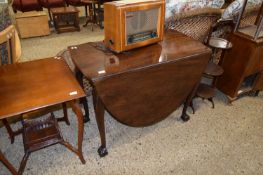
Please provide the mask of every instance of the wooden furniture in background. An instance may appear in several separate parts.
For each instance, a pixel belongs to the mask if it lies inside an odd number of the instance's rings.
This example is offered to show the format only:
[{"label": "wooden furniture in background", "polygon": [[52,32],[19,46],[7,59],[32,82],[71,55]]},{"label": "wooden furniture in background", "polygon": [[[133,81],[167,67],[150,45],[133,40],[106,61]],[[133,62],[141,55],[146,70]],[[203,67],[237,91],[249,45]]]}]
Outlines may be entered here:
[{"label": "wooden furniture in background", "polygon": [[65,0],[68,7],[69,5],[73,6],[78,7],[84,6],[85,8],[85,15],[87,19],[88,16],[88,10],[87,12],[88,8],[88,5],[82,2],[82,0]]},{"label": "wooden furniture in background", "polygon": [[[214,103],[213,98],[215,97],[216,93],[216,87],[215,85],[218,77],[222,75],[224,70],[223,69],[218,63],[222,60],[221,59],[224,55],[225,51],[231,49],[233,44],[224,38],[228,38],[229,34],[233,31],[234,25],[234,23],[232,19],[227,19],[229,20],[219,20],[214,24],[210,27],[209,33],[206,40],[205,41],[205,45],[209,46],[212,50],[212,55],[208,64],[207,65],[205,70],[203,74],[204,74],[204,78],[206,78],[210,79],[210,83],[204,82],[200,83],[200,84],[197,89],[196,96],[202,98],[202,99],[206,99],[212,103],[212,108],[214,108]],[[195,112],[193,102],[190,103],[190,104],[194,114]],[[215,34],[216,32],[216,37],[214,36]]]},{"label": "wooden furniture in background", "polygon": [[[213,109],[215,105],[214,104],[213,98],[214,98],[216,94],[216,90],[214,84],[215,81],[218,76],[222,75],[223,71],[223,69],[219,66],[215,64],[211,61],[207,64],[207,66],[203,74],[205,75],[203,76],[210,78],[212,82],[212,84],[202,83],[199,84],[196,94],[196,96],[202,98],[202,99],[206,99],[212,103],[212,107]],[[194,108],[192,105],[193,110],[194,112]]]},{"label": "wooden furniture in background", "polygon": [[[263,68],[263,20],[263,16],[261,11],[258,12],[258,16],[256,21],[254,25],[244,26],[240,25],[243,14],[246,6],[244,6],[238,20],[234,33],[230,36],[230,40],[233,44],[233,48],[225,53],[225,55],[221,63],[224,70],[223,76],[219,77],[216,83],[216,87],[225,94],[226,94],[228,98],[230,103],[237,98],[241,94],[253,91],[263,90],[262,86],[263,80],[262,76]],[[261,10],[262,10],[263,3],[262,1]],[[243,3],[246,4],[247,0]]]},{"label": "wooden furniture in background", "polygon": [[97,7],[98,7],[95,11],[97,17],[97,21],[101,29],[105,28],[104,27],[103,23],[104,19],[104,3],[109,2],[115,1],[113,0],[98,0],[98,2]]},{"label": "wooden furniture in background", "polygon": [[14,12],[16,13],[18,11],[26,12],[31,11],[39,11],[43,10],[41,4],[40,5],[39,0],[13,0],[12,7]]},{"label": "wooden furniture in background", "polygon": [[66,2],[63,0],[39,0],[40,3],[42,7],[44,7],[48,9],[48,12],[50,20],[52,20],[51,11],[50,12],[51,8],[65,7],[66,6]]},{"label": "wooden furniture in background", "polygon": [[[232,48],[232,43],[222,38],[211,37],[209,36],[208,46],[213,50],[218,49],[222,50],[219,60],[218,59],[216,64],[215,62],[215,58],[212,57],[206,68],[204,72],[204,76],[212,79],[212,84],[210,85],[203,83],[200,84],[197,91],[196,95],[201,98],[203,99],[207,99],[212,103],[212,107],[213,109],[215,105],[214,104],[213,98],[215,97],[216,93],[216,88],[215,84],[217,80],[218,76],[219,77],[223,74],[224,70],[223,69],[219,64],[218,66],[218,60],[220,63],[221,58],[224,54],[225,51],[228,50]],[[212,55],[216,56],[213,54],[212,54]]]},{"label": "wooden furniture in background", "polygon": [[67,32],[76,31],[80,31],[79,22],[79,10],[75,7],[61,7],[57,8],[52,8],[51,11],[53,18],[54,24],[55,30],[56,28],[57,33]]},{"label": "wooden furniture in background", "polygon": [[48,22],[48,18],[47,14],[43,11],[38,11],[40,12],[32,12],[18,13],[15,15],[16,23],[20,38],[27,38],[32,37],[49,35],[50,33],[49,25]]},{"label": "wooden furniture in background", "polygon": [[136,2],[128,1],[116,1],[104,4],[104,15],[105,19],[104,24],[104,29],[105,37],[104,41],[106,46],[117,53],[140,47],[159,42],[163,39],[165,11],[165,0],[154,0],[152,1]]},{"label": "wooden furniture in background", "polygon": [[[73,147],[68,143],[59,140],[59,142],[67,146],[72,151],[78,155],[82,163],[86,163],[85,162],[82,152],[83,131],[84,127],[82,113],[77,102],[79,98],[85,97],[85,94],[79,84],[73,76],[71,71],[63,59],[48,58],[24,63],[6,65],[0,67],[0,82],[1,86],[0,91],[0,119],[6,119],[13,116],[26,114],[26,113],[58,104],[69,103],[73,110],[76,114],[78,122],[78,138],[77,149]],[[24,144],[29,143],[33,140],[43,138],[43,136],[51,138],[53,133],[58,133],[53,130],[56,123],[52,123],[46,132],[30,133],[29,137],[24,137]],[[28,151],[29,147],[25,147],[25,154],[19,170],[19,175],[23,172],[25,163],[28,157]],[[49,146],[44,141],[42,146]],[[27,131],[23,130],[25,135]],[[35,149],[31,149],[31,151],[35,151]]]},{"label": "wooden furniture in background", "polygon": [[81,0],[81,2],[85,4],[85,5],[89,7],[89,16],[86,16],[86,21],[84,25],[82,26],[85,27],[90,23],[91,23],[91,29],[93,32],[94,25],[98,24],[97,23],[96,18],[97,20],[96,13],[96,4],[99,2],[95,0]]},{"label": "wooden furniture in background", "polygon": [[201,43],[178,32],[174,31],[169,31],[165,34],[163,42],[117,54],[107,50],[102,42],[89,43],[76,46],[69,47],[71,57],[76,66],[80,81],[84,74],[93,86],[93,102],[95,110],[96,118],[101,138],[101,145],[98,152],[101,157],[107,155],[104,120],[104,114],[105,108],[118,121],[129,126],[140,127],[152,125],[164,119],[182,104],[185,103],[181,118],[185,121],[189,120],[189,116],[185,113],[198,85],[206,65],[211,55],[211,51]]}]

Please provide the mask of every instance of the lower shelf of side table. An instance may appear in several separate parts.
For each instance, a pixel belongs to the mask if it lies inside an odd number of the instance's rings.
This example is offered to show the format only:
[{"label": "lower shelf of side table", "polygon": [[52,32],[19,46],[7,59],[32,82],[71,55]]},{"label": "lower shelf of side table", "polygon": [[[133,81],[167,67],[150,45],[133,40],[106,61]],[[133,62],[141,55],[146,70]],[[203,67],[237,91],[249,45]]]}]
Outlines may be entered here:
[{"label": "lower shelf of side table", "polygon": [[34,151],[38,150],[51,145],[61,142],[63,139],[60,133],[59,128],[57,121],[54,116],[52,112],[50,116],[44,118],[40,118],[26,121],[24,123],[23,135],[25,150]]}]

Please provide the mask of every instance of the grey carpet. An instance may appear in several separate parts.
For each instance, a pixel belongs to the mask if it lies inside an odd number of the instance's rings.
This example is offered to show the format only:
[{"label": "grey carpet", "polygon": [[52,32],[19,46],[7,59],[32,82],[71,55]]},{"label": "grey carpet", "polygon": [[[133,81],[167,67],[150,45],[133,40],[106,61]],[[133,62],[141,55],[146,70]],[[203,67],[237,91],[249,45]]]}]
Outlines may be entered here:
[{"label": "grey carpet", "polygon": [[[25,170],[24,174],[63,175],[67,174],[86,175],[105,174],[109,175],[116,174],[167,174],[190,175],[229,175],[234,174],[259,175],[263,175],[263,92],[257,97],[246,96],[234,102],[232,106],[226,105],[226,98],[219,92],[215,100],[215,109],[212,109],[210,103],[196,98],[194,102],[197,112],[193,115],[190,108],[188,112],[191,116],[190,121],[183,123],[180,119],[182,107],[179,108],[166,119],[155,125],[143,128],[134,128],[125,126],[117,122],[107,113],[105,116],[106,120],[107,140],[109,155],[104,158],[100,158],[97,153],[97,149],[100,144],[100,140],[96,124],[91,98],[88,98],[90,108],[91,122],[85,125],[85,130],[83,146],[83,150],[84,156],[87,162],[84,166],[75,154],[60,145],[53,146],[31,154]],[[67,33],[58,35],[54,33],[51,36],[22,40],[24,60],[31,60],[36,58],[53,56],[69,45],[73,45],[90,41],[101,40],[103,32],[97,29],[92,33],[86,29],[81,29],[81,32]],[[17,169],[24,154],[21,135],[17,137],[13,145],[10,144],[6,130],[3,128],[0,129],[0,148]],[[75,145],[77,136],[76,125],[76,119],[70,108],[69,113],[71,125],[60,123],[60,125],[64,138]],[[0,174],[5,175],[9,173],[0,162]],[[18,123],[11,126],[16,129],[21,125]],[[61,109],[54,114],[62,115]]]}]

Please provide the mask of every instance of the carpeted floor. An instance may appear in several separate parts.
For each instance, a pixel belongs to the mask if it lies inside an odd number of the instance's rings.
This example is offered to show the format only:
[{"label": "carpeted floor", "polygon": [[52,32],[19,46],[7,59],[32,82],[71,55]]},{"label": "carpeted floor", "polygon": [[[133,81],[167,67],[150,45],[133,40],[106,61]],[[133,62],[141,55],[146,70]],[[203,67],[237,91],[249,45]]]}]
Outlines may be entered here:
[{"label": "carpeted floor", "polygon": [[[85,125],[85,130],[83,146],[84,156],[87,162],[84,166],[76,155],[60,145],[56,145],[31,154],[25,170],[24,174],[42,175],[63,175],[67,174],[86,175],[105,174],[109,175],[124,174],[145,174],[149,175],[156,174],[201,175],[229,175],[234,174],[259,175],[263,175],[263,92],[257,97],[246,96],[234,102],[232,106],[226,105],[226,98],[219,92],[215,100],[215,109],[212,109],[210,103],[196,98],[194,102],[197,111],[187,123],[183,123],[180,118],[182,108],[178,109],[163,121],[153,126],[142,128],[134,128],[125,126],[117,122],[106,112],[106,122],[107,140],[109,155],[101,159],[97,153],[97,149],[100,144],[99,136],[94,115],[91,97],[88,98],[90,109],[91,121]],[[81,32],[58,34],[52,33],[52,35],[45,37],[27,39],[22,41],[23,51],[23,60],[29,60],[46,57],[54,56],[60,51],[68,46],[91,41],[103,40],[103,31],[97,28],[93,33],[88,29],[82,27]],[[0,148],[17,169],[24,153],[21,136],[17,137],[15,143],[11,146],[6,130],[3,128],[0,129]],[[61,123],[60,126],[65,139],[75,144],[77,135],[76,126],[76,119],[70,109],[69,111],[71,126]],[[9,173],[4,166],[0,162],[0,174],[5,175]],[[21,125],[18,123],[11,126],[16,129]],[[54,114],[62,115],[61,109]],[[191,110],[187,111],[190,115]]]}]

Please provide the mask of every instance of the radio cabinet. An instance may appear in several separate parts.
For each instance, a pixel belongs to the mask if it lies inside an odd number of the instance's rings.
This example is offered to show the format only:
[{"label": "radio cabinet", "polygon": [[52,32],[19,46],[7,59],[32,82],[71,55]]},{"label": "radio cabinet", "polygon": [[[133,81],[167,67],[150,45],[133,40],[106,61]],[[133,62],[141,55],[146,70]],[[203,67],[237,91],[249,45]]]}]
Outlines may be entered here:
[{"label": "radio cabinet", "polygon": [[118,53],[124,51],[130,50],[135,48],[140,47],[159,42],[163,39],[164,26],[165,10],[165,0],[146,0],[144,1],[117,1],[106,3],[104,5],[104,25],[105,37],[104,41],[105,46]]}]

